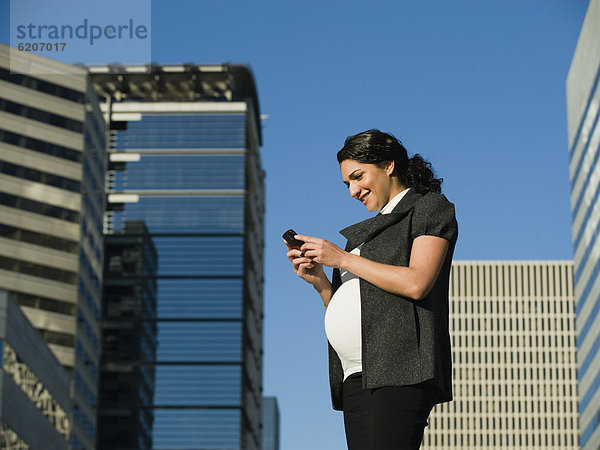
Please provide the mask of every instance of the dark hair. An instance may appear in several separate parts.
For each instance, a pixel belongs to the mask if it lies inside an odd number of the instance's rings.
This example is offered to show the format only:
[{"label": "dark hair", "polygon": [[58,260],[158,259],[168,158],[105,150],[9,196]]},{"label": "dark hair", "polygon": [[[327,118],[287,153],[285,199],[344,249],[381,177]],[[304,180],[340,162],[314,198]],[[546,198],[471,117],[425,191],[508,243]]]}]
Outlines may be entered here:
[{"label": "dark hair", "polygon": [[441,193],[442,178],[435,178],[435,174],[429,162],[425,160],[417,153],[409,159],[407,151],[400,141],[392,135],[376,129],[371,129],[347,138],[343,147],[337,154],[338,164],[349,159],[366,164],[373,164],[381,168],[389,161],[394,161],[395,167],[393,175],[398,177],[403,185],[412,188],[421,193],[431,192]]}]

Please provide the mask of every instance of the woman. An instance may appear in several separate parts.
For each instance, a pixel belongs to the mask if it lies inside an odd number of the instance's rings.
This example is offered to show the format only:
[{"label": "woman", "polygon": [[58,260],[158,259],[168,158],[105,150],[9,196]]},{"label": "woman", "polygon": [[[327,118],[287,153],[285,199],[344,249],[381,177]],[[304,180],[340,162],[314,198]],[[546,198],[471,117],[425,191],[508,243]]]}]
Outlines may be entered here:
[{"label": "woman", "polygon": [[[343,410],[347,442],[349,450],[419,449],[430,411],[435,404],[451,400],[451,354],[448,327],[448,287],[452,256],[458,233],[453,204],[440,194],[441,179],[435,178],[430,165],[417,154],[409,159],[404,146],[392,135],[372,129],[348,138],[337,156],[343,180],[352,196],[364,204],[369,211],[381,211],[378,215],[340,231],[347,239],[346,251],[323,239],[301,235],[295,237],[305,242],[299,249],[288,245],[288,256],[297,275],[314,286],[321,296],[326,307],[325,326],[329,344],[329,369],[333,408]],[[331,282],[325,274],[323,266],[334,267]]]}]

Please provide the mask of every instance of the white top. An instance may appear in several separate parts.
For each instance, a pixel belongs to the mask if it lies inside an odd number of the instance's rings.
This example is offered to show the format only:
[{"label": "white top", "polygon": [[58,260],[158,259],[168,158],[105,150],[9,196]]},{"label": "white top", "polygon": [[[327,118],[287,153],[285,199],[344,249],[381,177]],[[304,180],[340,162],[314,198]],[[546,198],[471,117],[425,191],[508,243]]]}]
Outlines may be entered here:
[{"label": "white top", "polygon": [[380,212],[382,214],[388,214],[392,212],[392,211],[409,190],[411,188],[407,188],[398,194],[383,207]]},{"label": "white top", "polygon": [[[361,304],[359,278],[354,274],[346,270],[340,269],[342,283],[333,296],[328,305],[325,315],[325,330],[329,342],[336,352],[341,361],[344,374],[344,381],[349,375],[362,371],[361,310]],[[409,190],[406,189],[397,195],[381,209],[380,214],[389,214]],[[360,256],[361,245],[349,252]]]}]

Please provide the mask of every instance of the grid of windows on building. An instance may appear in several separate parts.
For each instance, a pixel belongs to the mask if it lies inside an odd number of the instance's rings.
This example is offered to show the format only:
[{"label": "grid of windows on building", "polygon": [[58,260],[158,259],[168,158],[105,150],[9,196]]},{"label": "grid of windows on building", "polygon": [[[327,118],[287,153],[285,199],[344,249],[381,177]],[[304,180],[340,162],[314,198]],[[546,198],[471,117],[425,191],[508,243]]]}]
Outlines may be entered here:
[{"label": "grid of windows on building", "polygon": [[106,217],[106,233],[120,233],[127,220],[144,220],[157,252],[158,266],[154,279],[157,289],[157,347],[155,360],[149,363],[155,374],[154,397],[145,399],[144,407],[153,410],[152,446],[156,449],[259,449],[261,445],[262,357],[262,320],[264,197],[263,174],[259,155],[260,130],[257,96],[251,72],[244,66],[187,66],[122,67],[118,79],[104,67],[89,67],[97,94],[112,99],[102,106],[110,122],[111,132],[108,189],[109,211]]},{"label": "grid of windows on building", "polygon": [[454,261],[450,281],[450,331],[452,340],[454,401],[437,405],[431,414],[422,449],[478,449],[497,448],[578,449],[577,391],[574,300],[573,295],[573,264],[569,261]]},{"label": "grid of windows on building", "polygon": [[569,140],[569,171],[571,194],[572,234],[574,253],[574,271],[576,306],[577,350],[579,386],[580,442],[583,450],[597,450],[600,446],[600,239],[600,112],[600,0],[590,0],[589,4],[567,79],[567,109]]},{"label": "grid of windows on building", "polygon": [[73,448],[93,449],[95,440],[100,292],[101,285],[105,162],[105,125],[98,103],[85,70],[23,52],[11,54],[9,47],[0,44],[0,288],[10,291],[32,324],[38,329],[61,364],[73,379]]}]

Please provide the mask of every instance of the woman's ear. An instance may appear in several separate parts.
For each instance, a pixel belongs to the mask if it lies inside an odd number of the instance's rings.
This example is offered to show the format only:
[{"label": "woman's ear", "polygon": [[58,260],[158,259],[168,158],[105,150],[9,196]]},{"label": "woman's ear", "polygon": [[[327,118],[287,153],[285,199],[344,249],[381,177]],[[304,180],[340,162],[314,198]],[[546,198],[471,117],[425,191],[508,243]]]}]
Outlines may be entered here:
[{"label": "woman's ear", "polygon": [[393,161],[389,161],[387,166],[385,168],[386,174],[390,176],[393,174],[395,167],[395,162]]}]

